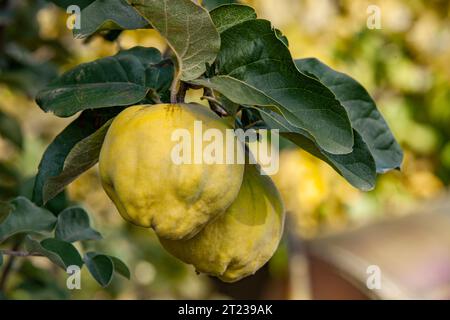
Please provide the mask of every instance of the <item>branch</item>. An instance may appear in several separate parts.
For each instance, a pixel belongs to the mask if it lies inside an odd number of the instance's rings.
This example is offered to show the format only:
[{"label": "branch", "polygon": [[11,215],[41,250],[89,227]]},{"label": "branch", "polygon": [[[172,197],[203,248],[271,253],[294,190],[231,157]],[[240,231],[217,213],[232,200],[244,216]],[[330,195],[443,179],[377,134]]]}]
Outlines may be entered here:
[{"label": "branch", "polygon": [[1,254],[13,257],[20,257],[39,256],[44,256],[41,254],[37,253],[33,253],[24,251],[8,250],[0,250],[0,254]]},{"label": "branch", "polygon": [[216,98],[213,91],[209,88],[204,87],[204,96],[200,99],[204,100],[208,100],[211,110],[213,111],[221,117],[225,117],[228,116],[228,113],[220,102]]},{"label": "branch", "polygon": [[[12,270],[13,264],[14,264],[15,256],[10,256],[8,261],[5,266],[2,274],[0,278],[0,292],[5,292],[7,281]],[[23,240],[24,239],[21,239],[17,240],[13,247],[12,251],[17,250],[18,250]]]}]

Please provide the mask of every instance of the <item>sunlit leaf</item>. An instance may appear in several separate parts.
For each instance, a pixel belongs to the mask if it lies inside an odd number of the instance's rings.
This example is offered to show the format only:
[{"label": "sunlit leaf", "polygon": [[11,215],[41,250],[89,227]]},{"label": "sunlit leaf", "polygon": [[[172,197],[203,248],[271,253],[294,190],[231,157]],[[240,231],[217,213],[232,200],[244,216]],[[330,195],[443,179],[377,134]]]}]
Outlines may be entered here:
[{"label": "sunlit leaf", "polygon": [[74,34],[76,38],[85,38],[99,31],[108,30],[124,30],[143,29],[149,27],[149,23],[141,16],[124,0],[96,0],[96,1],[82,10],[80,18],[81,18],[81,29],[74,29]]},{"label": "sunlit leaf", "polygon": [[186,81],[194,79],[202,75],[206,70],[206,64],[212,64],[215,60],[220,47],[220,36],[213,23],[207,10],[190,0],[127,0],[167,41],[169,45],[177,57],[180,73],[180,79]]},{"label": "sunlit leaf", "polygon": [[345,109],[335,98],[334,94],[316,79],[307,76],[298,71],[286,46],[277,36],[270,23],[265,20],[249,20],[234,26],[221,33],[222,41],[222,46],[216,62],[217,75],[209,79],[201,79],[192,81],[192,83],[209,87],[219,92],[234,102],[243,105],[253,105],[279,113],[293,126],[309,133],[317,144],[325,151],[335,154],[346,154],[352,151],[354,138],[350,122]]},{"label": "sunlit leaf", "polygon": [[249,20],[253,20],[257,18],[256,11],[251,7],[243,5],[226,5],[218,7],[210,12],[211,17],[218,31],[221,33],[230,28],[238,24]]},{"label": "sunlit leaf", "polygon": [[403,156],[402,150],[392,134],[386,122],[381,114],[378,110],[374,101],[364,87],[348,75],[336,71],[314,58],[296,60],[296,64],[299,69],[317,78],[333,92],[342,105],[346,108],[353,127],[361,136],[364,141],[367,145],[376,163],[377,168],[377,172],[382,173],[396,168],[400,168],[402,162]]},{"label": "sunlit leaf", "polygon": [[120,52],[114,56],[99,59],[88,63],[82,64],[65,73],[47,86],[44,90],[40,91],[36,99],[39,106],[46,112],[53,111],[57,116],[66,117],[83,110],[107,107],[132,105],[144,99],[149,91],[153,90],[161,94],[170,87],[173,71],[172,64],[164,62],[160,52],[154,48],[133,47],[134,48]]}]

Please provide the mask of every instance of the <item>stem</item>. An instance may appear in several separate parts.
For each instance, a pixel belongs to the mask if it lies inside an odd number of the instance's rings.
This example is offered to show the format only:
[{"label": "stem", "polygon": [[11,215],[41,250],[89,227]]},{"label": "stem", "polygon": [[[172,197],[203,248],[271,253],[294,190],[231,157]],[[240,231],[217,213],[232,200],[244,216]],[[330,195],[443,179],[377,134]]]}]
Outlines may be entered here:
[{"label": "stem", "polygon": [[213,111],[221,117],[225,117],[228,116],[228,113],[223,106],[216,98],[212,89],[204,87],[204,96],[200,99],[207,100],[208,100],[211,110]]},{"label": "stem", "polygon": [[263,124],[265,122],[261,120],[257,120],[257,121],[251,123],[244,127],[244,131],[245,130],[249,129],[259,124]]},{"label": "stem", "polygon": [[178,72],[179,71],[175,70],[176,75],[175,76],[174,80],[173,80],[170,92],[170,96],[171,104],[176,104],[178,99],[178,92],[180,85],[180,81],[179,77]]},{"label": "stem", "polygon": [[[7,281],[12,270],[13,264],[14,264],[15,256],[10,256],[9,259],[4,268],[4,270],[0,278],[0,292],[4,292],[5,290]],[[20,246],[22,242],[22,239],[18,240],[18,242],[17,240],[12,249],[12,251],[17,251]]]},{"label": "stem", "polygon": [[185,98],[187,91],[189,87],[187,84],[181,81],[180,84],[176,99],[177,101],[177,103],[183,103],[185,102]]},{"label": "stem", "polygon": [[8,250],[0,250],[0,252],[1,254],[13,257],[21,257],[38,256],[44,256],[42,255],[37,253],[33,253],[24,251]]}]

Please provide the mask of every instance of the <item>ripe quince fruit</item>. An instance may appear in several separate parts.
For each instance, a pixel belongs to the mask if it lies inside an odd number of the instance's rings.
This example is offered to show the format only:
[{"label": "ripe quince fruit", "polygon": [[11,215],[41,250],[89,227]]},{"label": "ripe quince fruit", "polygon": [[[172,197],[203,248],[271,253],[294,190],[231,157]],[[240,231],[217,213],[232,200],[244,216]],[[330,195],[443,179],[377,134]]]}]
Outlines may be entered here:
[{"label": "ripe quince fruit", "polygon": [[235,282],[245,277],[253,274],[271,258],[277,248],[281,238],[283,230],[285,214],[283,202],[277,189],[269,177],[261,175],[256,165],[247,165],[242,186],[238,196],[235,201],[225,213],[210,223],[199,233],[191,239],[187,240],[175,241],[160,239],[161,243],[166,250],[184,262],[195,266],[197,271],[218,277],[225,282]]},{"label": "ripe quince fruit", "polygon": [[[100,153],[99,166],[102,184],[106,192],[115,204],[123,218],[134,224],[144,227],[152,227],[159,237],[174,240],[192,238],[211,220],[223,213],[237,197],[243,180],[244,164],[236,164],[174,163],[172,153],[178,141],[172,141],[172,135],[176,129],[182,129],[194,137],[194,121],[200,121],[204,129],[216,129],[225,134],[226,130],[231,128],[227,123],[206,107],[196,104],[158,105],[143,105],[130,107],[121,112],[113,121],[109,129]],[[243,148],[235,137],[236,148]],[[194,145],[190,154],[194,157]]]}]

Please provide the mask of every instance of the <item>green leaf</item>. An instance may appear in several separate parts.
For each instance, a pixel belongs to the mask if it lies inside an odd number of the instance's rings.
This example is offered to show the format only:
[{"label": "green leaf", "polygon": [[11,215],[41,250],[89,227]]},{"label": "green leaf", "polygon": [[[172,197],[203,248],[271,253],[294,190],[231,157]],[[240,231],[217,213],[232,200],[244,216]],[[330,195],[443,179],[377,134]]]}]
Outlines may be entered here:
[{"label": "green leaf", "polygon": [[52,262],[58,266],[66,270],[66,266],[63,260],[56,253],[49,251],[42,247],[42,246],[39,241],[35,240],[29,236],[26,236],[24,240],[24,248],[31,254],[37,254],[46,257]]},{"label": "green leaf", "polygon": [[105,287],[109,285],[112,279],[114,270],[114,264],[110,257],[102,254],[98,254],[94,252],[87,252],[84,257],[84,261],[87,267],[91,274],[98,283],[103,287]]},{"label": "green leaf", "polygon": [[279,40],[283,42],[283,45],[284,43],[286,47],[289,47],[289,42],[287,37],[283,35],[283,33],[278,29],[274,29],[276,35]]},{"label": "green leaf", "polygon": [[64,263],[66,268],[72,265],[76,265],[80,267],[83,265],[83,261],[80,255],[75,247],[71,243],[57,239],[52,238],[48,238],[41,241],[41,246],[48,251],[52,252],[58,255]]},{"label": "green leaf", "polygon": [[123,109],[120,108],[110,108],[106,109],[101,109],[90,111],[85,111],[59,134],[49,146],[45,152],[39,165],[38,173],[36,177],[33,193],[33,201],[39,205],[44,205],[43,196],[43,189],[49,178],[59,175],[63,171],[65,161],[70,152],[78,143],[98,130],[98,126],[102,125],[115,116]]},{"label": "green leaf", "polygon": [[128,30],[149,28],[148,22],[141,16],[124,0],[97,0],[81,11],[81,29],[74,29],[74,34],[76,38],[85,38],[99,31],[110,30]]},{"label": "green leaf", "polygon": [[313,155],[326,162],[332,167],[350,183],[355,187],[364,191],[368,191],[374,188],[376,180],[376,168],[374,160],[367,146],[359,135],[355,130],[354,135],[355,140],[353,150],[351,153],[343,155],[337,155],[329,153],[318,147],[307,132],[292,126],[279,114],[272,112],[261,111],[260,114],[270,129],[280,129],[280,134]]},{"label": "green leaf", "polygon": [[201,79],[190,82],[209,87],[219,92],[237,104],[256,106],[279,113],[293,126],[307,131],[321,148],[328,152],[335,154],[344,154],[352,152],[353,142],[353,131],[345,109],[335,98],[334,94],[321,83],[315,79],[307,76],[298,71],[286,46],[277,36],[270,23],[265,20],[249,20],[228,29],[221,34],[222,40],[222,46],[216,64],[218,74],[210,79]]},{"label": "green leaf", "polygon": [[15,119],[9,115],[5,113],[0,110],[0,136],[8,140],[14,144],[17,148],[22,149],[23,145],[23,138],[21,128],[19,122]]},{"label": "green leaf", "polygon": [[221,6],[215,9],[210,12],[211,17],[219,33],[221,33],[230,28],[238,24],[249,20],[253,20],[257,18],[256,11],[251,7],[243,5],[232,4]]},{"label": "green leaf", "polygon": [[87,240],[97,240],[102,238],[100,233],[90,227],[90,221],[89,217],[87,213],[83,208],[79,207],[71,207],[62,211],[58,216],[58,220],[56,225],[55,234],[55,238],[61,240],[68,242],[82,241]]},{"label": "green leaf", "polygon": [[36,232],[48,232],[54,229],[56,218],[50,211],[37,206],[24,197],[18,197],[11,201],[12,209],[0,225],[0,243],[11,236],[19,233]]},{"label": "green leaf", "polygon": [[1,252],[0,253],[0,268],[3,264],[3,256]]},{"label": "green leaf", "polygon": [[133,47],[134,48],[120,52],[114,56],[99,59],[89,63],[82,64],[67,72],[51,83],[43,90],[39,92],[36,101],[45,112],[52,111],[58,116],[65,117],[70,116],[82,110],[118,106],[125,106],[135,104],[144,99],[149,91],[152,90],[162,93],[170,87],[173,73],[173,64],[163,62],[160,52],[154,48]]},{"label": "green leaf", "polygon": [[208,12],[202,7],[189,0],[127,0],[167,41],[177,58],[180,75],[181,80],[187,81],[195,79],[202,75],[206,70],[206,65],[214,62],[220,47],[220,36],[214,25]]},{"label": "green leaf", "polygon": [[330,89],[345,108],[349,116],[353,127],[361,136],[364,141],[367,145],[376,163],[378,173],[383,173],[392,169],[400,168],[403,158],[402,150],[392,134],[386,122],[378,110],[374,101],[364,87],[354,79],[347,75],[336,71],[314,58],[296,60],[296,65],[300,70],[317,78]]},{"label": "green leaf", "polygon": [[236,3],[239,1],[233,0],[203,0],[202,2],[203,6],[207,8],[209,10],[211,10],[215,8],[223,5]]},{"label": "green leaf", "polygon": [[66,9],[71,5],[77,5],[82,9],[86,7],[95,1],[97,0],[49,0],[58,6],[64,9]]},{"label": "green leaf", "polygon": [[79,253],[75,247],[71,243],[56,239],[52,238],[45,239],[40,242],[37,241],[28,236],[25,239],[25,247],[30,253],[35,254],[39,254],[46,257],[55,264],[59,266],[65,270],[71,265],[75,265],[81,268],[83,264],[83,261]]},{"label": "green leaf", "polygon": [[130,280],[131,276],[130,270],[129,269],[124,262],[119,259],[115,257],[109,256],[113,263],[115,272],[116,272],[129,280]]},{"label": "green leaf", "polygon": [[64,162],[64,166],[62,171],[59,175],[49,178],[44,185],[43,192],[43,201],[46,203],[60,193],[65,187],[76,179],[80,175],[96,164],[98,161],[102,145],[107,132],[112,122],[112,118],[102,126],[102,127],[92,134],[77,143],[68,154]]}]

